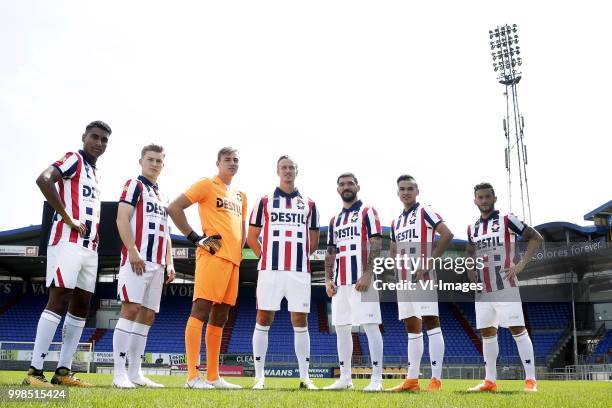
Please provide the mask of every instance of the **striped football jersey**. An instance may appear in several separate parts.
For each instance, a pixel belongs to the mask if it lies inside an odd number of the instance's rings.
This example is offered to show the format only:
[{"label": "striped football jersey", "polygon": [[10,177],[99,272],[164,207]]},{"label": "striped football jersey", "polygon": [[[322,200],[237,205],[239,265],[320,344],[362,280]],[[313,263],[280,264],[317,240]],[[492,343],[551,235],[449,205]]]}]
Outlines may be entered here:
[{"label": "striped football jersey", "polygon": [[76,152],[68,152],[52,165],[60,172],[62,179],[58,182],[59,190],[59,197],[67,212],[74,220],[83,223],[86,227],[86,233],[82,238],[77,231],[68,227],[58,213],[53,214],[53,222],[49,239],[49,246],[56,245],[61,242],[68,242],[80,245],[93,251],[97,251],[99,239],[98,233],[100,218],[100,201],[99,178],[97,169],[83,150]]},{"label": "striped football jersey", "polygon": [[272,194],[261,197],[255,204],[249,222],[251,226],[262,228],[262,239],[261,254],[257,269],[263,271],[270,270],[304,272],[311,273],[309,260],[310,248],[310,230],[319,230],[319,215],[316,205],[311,199],[304,197],[296,190],[290,194],[284,193],[279,187]]},{"label": "striped football jersey", "polygon": [[[417,202],[409,209],[402,212],[399,217],[393,220],[391,224],[390,239],[397,244],[398,256],[413,258],[420,258],[419,265],[424,266],[427,259],[431,258],[432,254],[436,227],[444,220],[430,206],[422,205]],[[398,280],[416,280],[416,274],[411,274],[403,261],[402,266],[398,271]],[[423,274],[423,280],[436,280],[435,270],[433,269]]]},{"label": "striped football jersey", "polygon": [[[135,244],[138,249],[143,260],[161,265],[166,265],[166,253],[169,236],[167,208],[169,204],[168,199],[159,190],[157,184],[152,184],[144,175],[137,178],[128,180],[125,184],[119,201],[133,206],[135,210],[130,221],[132,232],[134,234]],[[121,266],[125,264],[128,259],[127,248],[123,244],[121,254]]]},{"label": "striped football jersey", "polygon": [[364,270],[367,266],[369,250],[369,238],[382,235],[382,230],[377,211],[372,207],[366,206],[359,199],[349,209],[344,209],[332,218],[329,225],[327,246],[336,247],[336,255],[334,271],[334,284],[339,285],[352,285],[361,277]]},{"label": "striped football jersey", "polygon": [[478,276],[478,282],[482,283],[484,292],[492,292],[518,286],[517,278],[505,279],[504,269],[514,266],[518,261],[518,252],[516,248],[516,237],[521,235],[527,226],[513,214],[501,215],[496,209],[487,220],[480,218],[475,222],[467,227],[468,242],[476,248],[476,258],[482,258],[484,266],[481,270],[477,268]]}]

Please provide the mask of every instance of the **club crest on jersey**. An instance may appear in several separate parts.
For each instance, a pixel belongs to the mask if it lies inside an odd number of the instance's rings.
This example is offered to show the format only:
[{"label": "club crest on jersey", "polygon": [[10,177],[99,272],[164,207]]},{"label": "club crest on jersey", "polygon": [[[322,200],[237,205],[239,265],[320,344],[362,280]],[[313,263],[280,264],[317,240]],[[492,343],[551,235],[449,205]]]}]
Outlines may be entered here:
[{"label": "club crest on jersey", "polygon": [[409,224],[413,224],[414,225],[416,221],[417,216],[416,215],[416,211],[413,211],[410,216],[409,220]]},{"label": "club crest on jersey", "polygon": [[499,224],[499,220],[498,219],[494,219],[492,223],[491,232],[496,233],[497,231],[498,233],[500,228]]},{"label": "club crest on jersey", "polygon": [[297,208],[301,210],[305,208],[305,204],[303,200],[300,198],[298,198],[297,201]]},{"label": "club crest on jersey", "polygon": [[242,194],[239,192],[236,193],[236,198],[238,202],[242,202]]},{"label": "club crest on jersey", "polygon": [[353,212],[350,220],[351,222],[355,222],[357,221],[359,216],[359,212],[358,211],[354,211],[356,212]]}]

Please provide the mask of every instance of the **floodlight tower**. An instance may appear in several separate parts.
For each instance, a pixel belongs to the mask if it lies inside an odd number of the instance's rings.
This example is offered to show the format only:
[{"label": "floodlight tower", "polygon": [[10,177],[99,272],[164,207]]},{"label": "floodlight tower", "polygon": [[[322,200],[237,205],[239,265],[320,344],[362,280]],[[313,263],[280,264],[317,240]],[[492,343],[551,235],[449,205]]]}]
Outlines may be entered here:
[{"label": "floodlight tower", "polygon": [[[505,86],[504,96],[506,103],[506,111],[503,126],[506,140],[505,155],[510,211],[512,206],[512,169],[517,168],[523,219],[527,219],[531,225],[531,210],[527,174],[527,151],[524,141],[524,119],[520,112],[518,102],[517,85],[523,76],[519,70],[522,65],[522,60],[516,23],[511,26],[506,24],[489,30],[490,45],[494,71],[499,74],[498,82]],[[516,158],[513,160],[513,150],[516,150]]]}]

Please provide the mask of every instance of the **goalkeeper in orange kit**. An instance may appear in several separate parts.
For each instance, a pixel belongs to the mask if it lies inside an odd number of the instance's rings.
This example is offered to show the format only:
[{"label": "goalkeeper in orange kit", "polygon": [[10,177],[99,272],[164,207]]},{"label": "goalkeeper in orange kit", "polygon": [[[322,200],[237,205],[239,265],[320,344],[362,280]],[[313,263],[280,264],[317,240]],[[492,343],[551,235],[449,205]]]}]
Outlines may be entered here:
[{"label": "goalkeeper in orange kit", "polygon": [[[229,308],[237,302],[239,267],[242,257],[242,248],[246,238],[244,226],[247,207],[246,195],[242,192],[231,188],[230,184],[239,167],[239,159],[237,149],[226,147],[219,150],[217,159],[218,175],[212,178],[204,178],[198,181],[169,205],[168,212],[177,228],[191,241],[197,246],[196,257],[195,284],[191,313],[185,331],[185,340],[188,370],[186,388],[209,389],[213,388],[228,389],[242,388],[237,385],[229,383],[219,376],[219,357],[223,328],[228,318]],[[194,231],[187,221],[184,210],[197,202],[202,229],[204,235],[200,235]],[[199,377],[198,370],[202,332],[205,320],[207,321],[205,341],[207,374],[205,380]]]}]

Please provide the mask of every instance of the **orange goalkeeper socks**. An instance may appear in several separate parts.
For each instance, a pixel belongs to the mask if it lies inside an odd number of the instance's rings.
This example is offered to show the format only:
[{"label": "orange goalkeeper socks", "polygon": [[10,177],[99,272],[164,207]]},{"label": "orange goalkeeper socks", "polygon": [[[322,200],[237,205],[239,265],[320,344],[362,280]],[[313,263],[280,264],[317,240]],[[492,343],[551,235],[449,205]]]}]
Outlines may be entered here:
[{"label": "orange goalkeeper socks", "polygon": [[207,375],[207,381],[216,381],[219,377],[219,358],[223,329],[222,327],[214,326],[209,323],[207,325],[205,341],[206,347]]},{"label": "orange goalkeeper socks", "polygon": [[[190,316],[187,323],[185,331],[185,342],[188,372],[188,380],[192,380],[198,376],[199,372],[198,368],[200,357],[201,343],[202,331],[204,322],[192,316]],[[207,348],[208,346],[208,339],[207,341]]]}]

